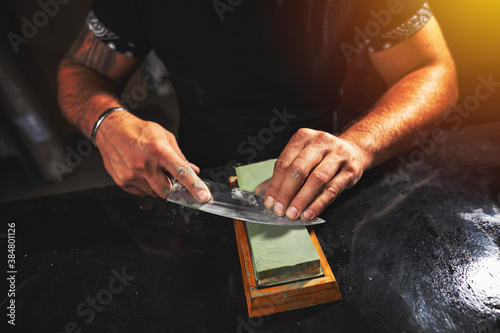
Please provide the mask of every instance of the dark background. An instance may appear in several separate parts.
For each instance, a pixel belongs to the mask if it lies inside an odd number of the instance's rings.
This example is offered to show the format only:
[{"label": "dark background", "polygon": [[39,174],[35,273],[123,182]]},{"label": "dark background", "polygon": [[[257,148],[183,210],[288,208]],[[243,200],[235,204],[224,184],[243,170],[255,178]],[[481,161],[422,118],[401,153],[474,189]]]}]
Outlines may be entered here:
[{"label": "dark background", "polygon": [[[0,177],[0,201],[11,200],[104,185],[111,183],[103,168],[102,163],[96,150],[65,175],[65,182],[50,174],[46,167],[56,160],[64,161],[68,153],[67,146],[75,149],[84,139],[61,116],[57,103],[57,85],[56,74],[58,63],[80,28],[90,7],[92,0],[70,0],[65,4],[59,4],[55,13],[26,44],[19,44],[19,52],[15,53],[7,36],[10,31],[22,36],[23,16],[32,22],[34,15],[41,10],[40,4],[33,0],[9,0],[0,2],[0,66],[1,71],[0,88],[0,166],[2,170]],[[474,95],[479,76],[486,78],[491,74],[494,81],[500,81],[500,3],[496,0],[456,1],[430,0],[430,4],[441,26],[457,66],[460,91],[460,102],[469,95]],[[382,85],[380,79],[370,66],[366,56],[362,54],[353,62],[353,70],[361,75],[356,80],[345,87],[345,96],[342,107],[351,111],[352,116],[359,114],[380,94]],[[140,102],[136,112],[154,120],[167,121],[169,126],[175,127],[175,96],[167,84],[164,92],[150,91],[147,99]],[[43,147],[30,141],[14,123],[13,118],[27,110],[37,114],[51,136],[50,142]],[[480,107],[462,122],[461,126],[471,126],[489,122],[500,121],[500,89],[497,89],[488,100],[482,101]],[[143,72],[139,71],[129,86],[134,86],[134,80],[139,83]],[[340,120],[346,122],[351,119],[347,117]],[[169,112],[157,112],[159,108]],[[12,90],[13,86],[20,88]]]}]

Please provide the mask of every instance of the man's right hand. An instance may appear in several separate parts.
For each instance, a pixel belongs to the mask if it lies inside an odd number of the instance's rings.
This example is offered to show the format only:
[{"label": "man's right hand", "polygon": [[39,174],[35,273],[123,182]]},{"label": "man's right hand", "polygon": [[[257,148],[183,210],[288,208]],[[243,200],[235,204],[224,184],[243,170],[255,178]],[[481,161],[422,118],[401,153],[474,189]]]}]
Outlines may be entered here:
[{"label": "man's right hand", "polygon": [[[172,187],[169,176],[176,177],[200,202],[209,201],[210,193],[206,185],[197,175],[199,168],[187,161],[178,146],[174,135],[156,123],[144,121],[125,111],[115,111],[103,121],[96,135],[96,143],[102,155],[106,169],[116,183],[126,191],[136,195],[148,195],[166,198]],[[131,75],[137,70],[143,59],[129,57],[114,50],[95,37],[85,24],[80,34],[60,64],[59,73],[59,103],[63,114],[67,120],[89,137],[93,126],[101,113],[108,108],[120,106],[118,95]]]},{"label": "man's right hand", "polygon": [[166,198],[172,189],[172,185],[168,175],[172,176],[182,183],[199,202],[207,202],[210,198],[210,192],[206,185],[197,175],[199,168],[186,160],[179,148],[174,135],[156,123],[142,120],[125,111],[115,111],[104,120],[97,133],[96,142],[103,158],[106,169],[116,183],[123,189],[132,194]]}]

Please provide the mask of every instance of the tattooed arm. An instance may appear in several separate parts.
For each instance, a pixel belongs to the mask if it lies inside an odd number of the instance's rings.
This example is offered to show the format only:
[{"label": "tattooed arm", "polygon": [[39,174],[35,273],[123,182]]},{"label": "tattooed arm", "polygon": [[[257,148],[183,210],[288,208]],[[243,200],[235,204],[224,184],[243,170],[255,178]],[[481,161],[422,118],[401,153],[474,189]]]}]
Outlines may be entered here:
[{"label": "tattooed arm", "polygon": [[[207,201],[210,197],[208,189],[196,174],[200,170],[185,159],[178,146],[174,135],[156,123],[144,121],[125,111],[117,111],[109,115],[102,123],[96,136],[96,143],[101,154],[107,171],[118,185],[131,194],[158,196],[165,198],[172,185],[165,174],[169,173],[180,181],[201,201]],[[65,118],[89,138],[96,121],[103,112],[109,108],[122,106],[118,96],[128,80],[141,63],[142,59],[128,57],[111,49],[92,34],[86,25],[60,64],[58,76],[59,80],[59,104]]]},{"label": "tattooed arm", "polygon": [[111,49],[93,35],[86,25],[81,32],[60,64],[59,73],[59,103],[62,111],[67,120],[78,128],[88,137],[96,120],[103,111],[111,107],[121,106],[117,96],[128,80],[141,63],[142,59],[128,57]]},{"label": "tattooed arm", "polygon": [[457,87],[454,63],[446,44],[436,19],[432,18],[422,29],[413,36],[392,48],[371,54],[370,57],[376,69],[390,88],[369,112],[338,136],[324,132],[301,128],[292,138],[276,162],[273,177],[269,183],[263,184],[258,190],[262,193],[268,185],[265,203],[268,208],[274,207],[275,214],[307,220],[315,217],[334,201],[343,190],[351,187],[358,181],[365,170],[400,152],[411,144],[421,131],[430,131],[447,109],[453,106],[457,99]]}]

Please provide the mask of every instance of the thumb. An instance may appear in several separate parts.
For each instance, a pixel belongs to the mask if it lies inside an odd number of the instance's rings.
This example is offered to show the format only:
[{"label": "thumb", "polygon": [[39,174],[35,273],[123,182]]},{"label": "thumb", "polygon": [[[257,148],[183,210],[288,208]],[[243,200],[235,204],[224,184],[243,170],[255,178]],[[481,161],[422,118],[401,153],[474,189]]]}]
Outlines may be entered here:
[{"label": "thumb", "polygon": [[255,188],[255,193],[260,195],[264,195],[265,194],[267,190],[270,185],[271,179],[269,179],[258,185],[256,189]]}]

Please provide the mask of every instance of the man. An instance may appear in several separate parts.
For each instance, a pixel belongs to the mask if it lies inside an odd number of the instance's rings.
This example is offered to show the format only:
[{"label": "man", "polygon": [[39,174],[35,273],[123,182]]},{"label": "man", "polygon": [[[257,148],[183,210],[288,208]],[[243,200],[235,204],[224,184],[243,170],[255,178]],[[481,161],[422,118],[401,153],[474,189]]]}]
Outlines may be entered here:
[{"label": "man", "polygon": [[[420,133],[431,128],[456,101],[457,93],[454,65],[438,25],[424,0],[356,0],[220,1],[96,0],[86,26],[61,64],[59,74],[59,100],[63,115],[86,135],[93,138],[102,155],[106,169],[120,187],[133,194],[166,197],[171,185],[166,173],[181,181],[200,202],[208,201],[210,193],[198,176],[199,168],[192,162],[218,166],[231,159],[242,160],[246,153],[253,152],[252,161],[278,156],[272,179],[264,187],[266,206],[279,215],[308,220],[317,216],[345,189],[354,185],[365,170],[401,151]],[[173,135],[158,124],[141,120],[128,112],[114,108],[123,106],[117,96],[128,79],[152,48],[168,68],[179,101],[181,116],[179,146]],[[382,98],[360,119],[338,135],[332,134],[333,115],[350,56],[369,50],[371,61],[389,88]],[[256,135],[264,128],[270,129],[273,136],[264,140]]]}]

